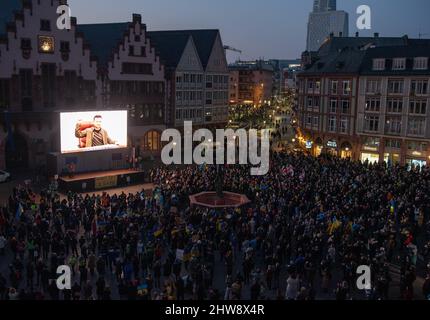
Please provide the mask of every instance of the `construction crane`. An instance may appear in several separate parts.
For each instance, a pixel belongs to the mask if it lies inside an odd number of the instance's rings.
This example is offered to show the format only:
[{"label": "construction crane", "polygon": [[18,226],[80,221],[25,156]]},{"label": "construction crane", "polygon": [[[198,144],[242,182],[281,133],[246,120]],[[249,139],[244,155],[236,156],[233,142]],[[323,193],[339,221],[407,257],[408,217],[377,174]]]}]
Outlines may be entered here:
[{"label": "construction crane", "polygon": [[242,54],[242,51],[232,47],[228,46],[224,46],[224,50],[228,51],[227,50],[239,53],[240,54]]}]

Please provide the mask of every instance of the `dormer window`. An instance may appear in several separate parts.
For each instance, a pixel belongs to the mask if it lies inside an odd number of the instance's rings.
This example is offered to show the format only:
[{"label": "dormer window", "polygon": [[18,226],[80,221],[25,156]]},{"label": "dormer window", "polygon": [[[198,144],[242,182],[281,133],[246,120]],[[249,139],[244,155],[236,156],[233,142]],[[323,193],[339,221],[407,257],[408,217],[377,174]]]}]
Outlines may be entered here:
[{"label": "dormer window", "polygon": [[43,19],[41,20],[40,29],[42,31],[51,31],[51,25],[50,20]]},{"label": "dormer window", "polygon": [[393,70],[405,70],[406,66],[406,59],[404,58],[396,58],[394,59],[393,60]]},{"label": "dormer window", "polygon": [[417,57],[415,58],[414,59],[414,67],[413,65],[414,70],[427,70],[428,68],[428,58],[426,57]]},{"label": "dormer window", "polygon": [[385,59],[374,59],[373,62],[373,70],[385,70]]}]

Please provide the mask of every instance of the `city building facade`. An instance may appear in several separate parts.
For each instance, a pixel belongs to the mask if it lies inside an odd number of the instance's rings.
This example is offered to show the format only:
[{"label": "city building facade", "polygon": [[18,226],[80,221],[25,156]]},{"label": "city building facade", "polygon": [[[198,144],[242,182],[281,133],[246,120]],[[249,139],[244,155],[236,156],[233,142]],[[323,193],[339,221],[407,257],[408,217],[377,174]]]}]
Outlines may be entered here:
[{"label": "city building facade", "polygon": [[430,41],[404,38],[381,38],[376,34],[374,38],[342,38],[332,37],[320,50],[317,57],[299,74],[298,103],[298,114],[302,144],[317,157],[322,153],[329,153],[340,157],[363,161],[423,165],[429,162],[430,130],[428,123],[430,114],[428,109],[430,72],[428,64],[430,57]]},{"label": "city building facade", "polygon": [[[228,121],[228,87],[229,73],[220,33],[216,30],[197,30],[175,31],[175,37],[180,34],[184,41],[170,41],[160,44],[150,35],[139,14],[133,15],[132,21],[120,23],[77,24],[76,18],[71,18],[71,28],[62,30],[57,28],[57,7],[68,3],[64,0],[41,1],[1,0],[0,5],[0,127],[0,169],[37,168],[47,167],[47,153],[60,152],[60,113],[65,111],[128,110],[128,146],[134,148],[137,156],[158,157],[162,149],[161,138],[162,131],[168,127],[181,125],[184,120],[194,120],[204,127],[223,127]],[[178,59],[173,74],[171,59]]]},{"label": "city building facade", "polygon": [[297,79],[297,75],[301,70],[301,59],[289,60],[269,59],[268,63],[272,65],[274,71],[273,82],[273,89],[274,95],[281,96],[287,91],[296,89]]},{"label": "city building facade", "polygon": [[360,160],[364,161],[398,163],[417,166],[423,166],[430,163],[430,73],[429,65],[430,53],[430,46],[420,45],[410,45],[405,47],[399,46],[382,47],[369,50],[363,62],[360,78],[358,97],[357,132],[361,140]]},{"label": "city building facade", "polygon": [[6,0],[0,2],[1,19],[0,24],[0,121],[2,129],[0,131],[0,168],[12,168],[39,167],[45,163],[47,152],[60,150],[59,119],[58,110],[77,110],[83,108],[94,108],[101,103],[100,87],[97,85],[98,79],[97,63],[83,37],[77,30],[76,19],[72,19],[71,30],[59,30],[56,26],[58,15],[56,11],[58,6],[65,2],[60,0],[46,1],[32,1]]},{"label": "city building facade", "polygon": [[237,61],[236,63],[229,65],[230,75],[230,86],[229,91],[230,105],[249,105],[260,106],[271,101],[274,93],[274,72],[273,67],[270,63],[260,60],[255,61]]},{"label": "city building facade", "polygon": [[155,31],[148,33],[166,66],[168,116],[167,123],[180,129],[185,121],[193,121],[196,128],[204,126],[210,128],[223,127],[228,122],[228,70],[226,58],[219,30],[182,30],[178,31]]},{"label": "city building facade", "polygon": [[103,109],[115,109],[128,110],[128,123],[129,145],[134,147],[138,156],[159,155],[161,150],[161,135],[166,126],[166,88],[164,67],[155,51],[154,47],[147,35],[146,26],[143,22],[140,15],[134,14],[131,22],[119,23],[93,24],[78,25],[78,31],[82,33],[92,52],[98,58],[98,85],[101,89],[100,102]]}]

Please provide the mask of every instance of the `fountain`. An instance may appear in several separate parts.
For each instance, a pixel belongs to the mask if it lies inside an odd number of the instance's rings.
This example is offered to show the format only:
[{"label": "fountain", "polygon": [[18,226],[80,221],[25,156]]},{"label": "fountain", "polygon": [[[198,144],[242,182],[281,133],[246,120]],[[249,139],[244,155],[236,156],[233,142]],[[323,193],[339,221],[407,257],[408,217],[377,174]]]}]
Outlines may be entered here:
[{"label": "fountain", "polygon": [[251,202],[246,195],[239,194],[231,192],[224,191],[224,166],[217,165],[215,184],[216,188],[216,192],[204,192],[190,196],[190,200],[191,206],[199,206],[209,208],[237,208],[245,205]]}]

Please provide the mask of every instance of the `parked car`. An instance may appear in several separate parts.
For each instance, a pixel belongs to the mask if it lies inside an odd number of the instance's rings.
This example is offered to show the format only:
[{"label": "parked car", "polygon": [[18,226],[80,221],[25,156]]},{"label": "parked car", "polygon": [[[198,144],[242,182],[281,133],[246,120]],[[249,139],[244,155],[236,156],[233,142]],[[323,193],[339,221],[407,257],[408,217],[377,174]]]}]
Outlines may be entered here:
[{"label": "parked car", "polygon": [[0,170],[0,183],[2,183],[7,182],[11,180],[11,174],[7,172],[3,171]]}]

